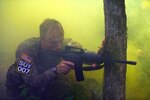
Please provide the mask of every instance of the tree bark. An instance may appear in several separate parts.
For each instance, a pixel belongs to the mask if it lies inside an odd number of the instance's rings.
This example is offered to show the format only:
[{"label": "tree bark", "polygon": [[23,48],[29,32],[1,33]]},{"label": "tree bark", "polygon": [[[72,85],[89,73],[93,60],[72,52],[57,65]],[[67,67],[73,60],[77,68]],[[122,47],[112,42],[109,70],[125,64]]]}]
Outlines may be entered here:
[{"label": "tree bark", "polygon": [[[104,52],[104,56],[107,58],[115,59],[120,60],[126,60],[127,41],[127,34],[126,21],[125,4],[125,0],[104,0],[104,5],[105,23],[105,39]],[[126,92],[126,66],[125,64],[113,63],[106,62],[104,68],[104,79],[103,96],[103,100],[125,100]]]}]

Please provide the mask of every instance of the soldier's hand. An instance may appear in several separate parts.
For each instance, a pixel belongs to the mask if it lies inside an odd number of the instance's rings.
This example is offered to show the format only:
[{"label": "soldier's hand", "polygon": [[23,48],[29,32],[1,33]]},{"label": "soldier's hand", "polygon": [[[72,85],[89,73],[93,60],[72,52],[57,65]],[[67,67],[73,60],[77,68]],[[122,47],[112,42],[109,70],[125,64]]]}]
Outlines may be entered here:
[{"label": "soldier's hand", "polygon": [[74,65],[75,64],[69,61],[62,60],[57,66],[56,64],[56,73],[61,74],[65,74],[69,73],[72,68],[73,70]]}]

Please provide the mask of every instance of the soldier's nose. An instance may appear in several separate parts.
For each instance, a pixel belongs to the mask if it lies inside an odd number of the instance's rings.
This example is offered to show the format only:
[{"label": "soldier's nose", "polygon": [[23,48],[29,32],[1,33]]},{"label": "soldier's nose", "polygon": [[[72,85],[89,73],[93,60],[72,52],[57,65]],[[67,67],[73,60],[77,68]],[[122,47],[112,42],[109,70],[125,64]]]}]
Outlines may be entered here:
[{"label": "soldier's nose", "polygon": [[62,44],[60,43],[58,43],[57,47],[57,51],[60,51],[62,48]]}]

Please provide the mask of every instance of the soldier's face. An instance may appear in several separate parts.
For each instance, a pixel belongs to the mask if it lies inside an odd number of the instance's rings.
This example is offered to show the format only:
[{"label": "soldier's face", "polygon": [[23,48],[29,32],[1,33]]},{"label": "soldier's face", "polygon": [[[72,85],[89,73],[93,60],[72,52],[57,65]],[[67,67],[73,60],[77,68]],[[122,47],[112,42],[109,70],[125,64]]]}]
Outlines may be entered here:
[{"label": "soldier's face", "polygon": [[61,29],[57,26],[56,26],[52,28],[49,28],[49,29],[42,40],[41,41],[41,48],[49,51],[61,51],[62,47],[62,44],[64,39],[64,35]]}]

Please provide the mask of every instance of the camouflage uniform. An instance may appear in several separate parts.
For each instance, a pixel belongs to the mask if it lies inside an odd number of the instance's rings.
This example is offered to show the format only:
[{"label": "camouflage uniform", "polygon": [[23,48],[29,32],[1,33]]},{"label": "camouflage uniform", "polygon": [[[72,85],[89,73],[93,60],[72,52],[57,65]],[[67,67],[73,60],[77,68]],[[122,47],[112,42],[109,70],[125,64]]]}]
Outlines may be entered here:
[{"label": "camouflage uniform", "polygon": [[[40,43],[39,38],[32,38],[27,40],[26,40],[18,46],[18,48],[16,51],[16,61],[9,69],[7,74],[6,83],[7,92],[8,96],[15,100],[82,100],[88,100],[88,96],[84,96],[84,94],[88,94],[88,91],[87,91],[83,89],[82,90],[77,87],[81,87],[80,85],[70,84],[69,80],[62,74],[56,74],[53,70],[54,67],[60,62],[61,58],[61,57],[51,54],[46,51],[43,51],[40,47]],[[81,91],[83,93],[82,97],[76,96],[77,91],[80,94]]]}]

